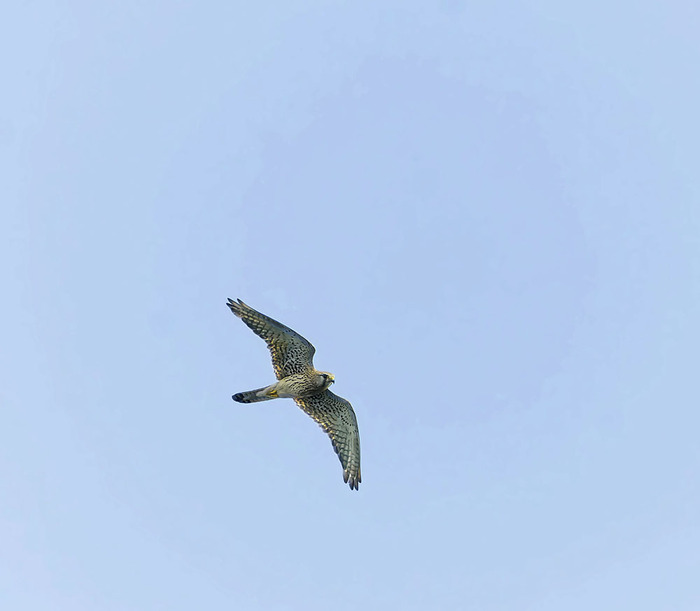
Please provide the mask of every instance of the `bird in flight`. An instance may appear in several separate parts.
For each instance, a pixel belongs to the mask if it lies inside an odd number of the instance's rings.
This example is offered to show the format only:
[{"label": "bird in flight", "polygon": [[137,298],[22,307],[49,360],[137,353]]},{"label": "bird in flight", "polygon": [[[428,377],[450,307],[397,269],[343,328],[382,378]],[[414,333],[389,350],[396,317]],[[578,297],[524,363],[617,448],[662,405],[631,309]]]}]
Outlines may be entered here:
[{"label": "bird in flight", "polygon": [[333,374],[316,370],[313,365],[314,347],[309,341],[288,327],[252,308],[239,299],[235,301],[228,299],[227,305],[253,332],[265,341],[271,353],[273,368],[278,381],[268,386],[235,394],[232,399],[241,403],[251,403],[280,398],[293,398],[297,405],[316,422],[329,436],[342,465],[344,482],[349,484],[350,488],[357,490],[361,481],[359,432],[356,417],[350,402],[332,393],[328,387],[336,381]]}]

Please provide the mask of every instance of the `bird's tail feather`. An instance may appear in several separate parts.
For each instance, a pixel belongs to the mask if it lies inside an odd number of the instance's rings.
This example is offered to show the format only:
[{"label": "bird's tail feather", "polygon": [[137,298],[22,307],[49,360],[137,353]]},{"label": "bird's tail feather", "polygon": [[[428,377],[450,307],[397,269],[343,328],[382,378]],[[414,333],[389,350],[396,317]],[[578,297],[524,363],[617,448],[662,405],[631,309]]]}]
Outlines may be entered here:
[{"label": "bird's tail feather", "polygon": [[268,394],[263,393],[271,387],[264,387],[253,390],[237,393],[232,396],[232,400],[242,403],[251,403],[269,400],[277,398],[277,394],[272,391]]}]

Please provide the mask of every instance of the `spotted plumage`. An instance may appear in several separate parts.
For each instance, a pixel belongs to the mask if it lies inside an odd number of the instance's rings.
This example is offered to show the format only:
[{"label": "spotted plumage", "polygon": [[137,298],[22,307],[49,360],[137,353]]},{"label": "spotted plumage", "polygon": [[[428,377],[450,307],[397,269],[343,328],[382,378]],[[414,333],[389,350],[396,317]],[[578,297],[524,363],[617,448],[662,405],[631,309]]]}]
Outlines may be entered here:
[{"label": "spotted plumage", "polygon": [[234,301],[229,298],[227,305],[253,332],[265,341],[270,351],[277,382],[268,386],[235,394],[232,398],[240,403],[251,403],[286,397],[294,399],[298,406],[320,425],[329,436],[343,468],[344,481],[353,489],[358,489],[361,480],[359,432],[355,414],[349,402],[327,389],[335,380],[333,374],[316,370],[313,365],[315,349],[311,343],[296,332],[275,320],[255,310],[240,300]]}]

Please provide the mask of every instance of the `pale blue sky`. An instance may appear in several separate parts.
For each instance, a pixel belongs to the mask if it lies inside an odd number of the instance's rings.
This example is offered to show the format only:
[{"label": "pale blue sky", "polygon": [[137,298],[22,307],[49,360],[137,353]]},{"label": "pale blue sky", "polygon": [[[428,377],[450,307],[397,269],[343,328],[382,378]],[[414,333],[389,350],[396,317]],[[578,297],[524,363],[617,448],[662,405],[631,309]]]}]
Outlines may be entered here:
[{"label": "pale blue sky", "polygon": [[[290,2],[25,2],[6,8],[0,27],[0,140],[2,319],[0,346],[0,607],[19,611],[248,610],[466,609],[476,611],[697,610],[700,606],[700,457],[697,377],[700,336],[699,9],[691,2],[379,2]],[[354,403],[361,429],[364,480],[358,493],[349,491],[327,437],[289,400],[243,407],[230,394],[273,381],[266,348],[225,306],[226,297],[239,298],[301,332],[317,346],[316,366],[336,373],[335,391]]]}]

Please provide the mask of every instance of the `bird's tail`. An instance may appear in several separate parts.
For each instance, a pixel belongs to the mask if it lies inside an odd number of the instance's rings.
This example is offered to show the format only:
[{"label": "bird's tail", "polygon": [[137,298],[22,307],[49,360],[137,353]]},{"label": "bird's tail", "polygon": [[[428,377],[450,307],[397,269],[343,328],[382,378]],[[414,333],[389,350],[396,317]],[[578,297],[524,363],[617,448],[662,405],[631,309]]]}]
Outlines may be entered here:
[{"label": "bird's tail", "polygon": [[277,394],[270,386],[265,387],[253,390],[237,393],[232,396],[232,400],[242,403],[251,403],[269,400],[277,398]]}]

